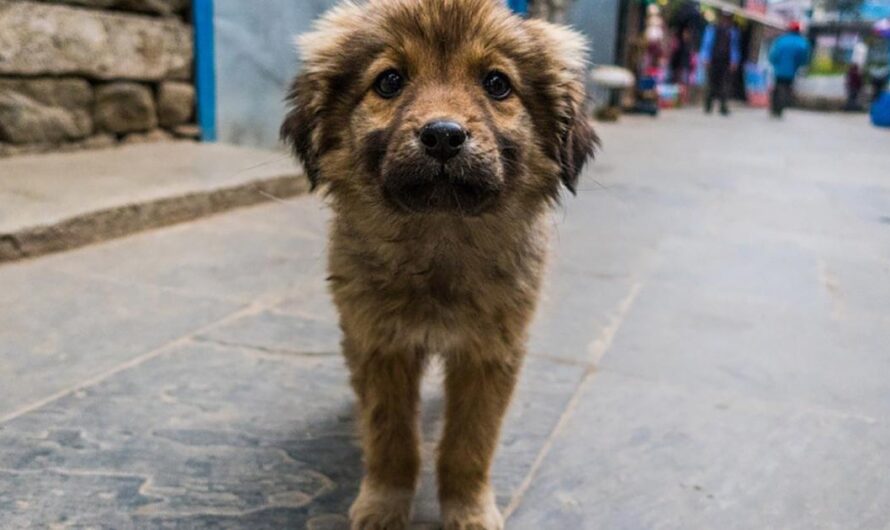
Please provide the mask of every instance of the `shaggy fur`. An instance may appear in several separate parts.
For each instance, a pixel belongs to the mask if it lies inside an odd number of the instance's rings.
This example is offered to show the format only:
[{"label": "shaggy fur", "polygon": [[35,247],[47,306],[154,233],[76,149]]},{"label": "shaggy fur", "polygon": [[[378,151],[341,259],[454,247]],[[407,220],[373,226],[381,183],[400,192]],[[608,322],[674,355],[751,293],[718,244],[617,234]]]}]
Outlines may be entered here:
[{"label": "shaggy fur", "polygon": [[[329,280],[344,335],[343,348],[357,396],[367,475],[350,513],[352,529],[406,529],[420,465],[418,418],[419,385],[428,355],[441,354],[446,368],[446,421],[438,456],[439,493],[445,529],[501,529],[504,525],[488,480],[499,429],[523,359],[527,328],[536,305],[546,257],[548,208],[559,198],[561,186],[574,190],[581,168],[593,151],[595,138],[583,113],[585,45],[581,37],[567,28],[514,16],[497,0],[373,0],[363,4],[346,3],[331,10],[318,21],[314,31],[298,39],[304,65],[289,94],[291,109],[282,126],[282,137],[292,145],[314,186],[325,191],[335,213],[329,249]],[[444,163],[425,154],[417,135],[424,124],[440,119],[451,119],[465,128],[469,137],[458,155]],[[394,98],[382,98],[374,88],[379,75],[395,68],[405,77],[404,87]],[[483,80],[494,70],[509,78],[513,91],[503,99],[494,98],[483,88]]]}]

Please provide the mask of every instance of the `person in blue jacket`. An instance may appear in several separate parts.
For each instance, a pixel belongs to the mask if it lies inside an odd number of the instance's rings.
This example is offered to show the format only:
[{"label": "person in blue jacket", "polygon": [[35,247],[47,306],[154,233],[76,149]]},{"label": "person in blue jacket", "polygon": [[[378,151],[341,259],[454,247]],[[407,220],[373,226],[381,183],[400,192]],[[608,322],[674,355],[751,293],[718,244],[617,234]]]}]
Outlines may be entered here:
[{"label": "person in blue jacket", "polygon": [[729,111],[727,103],[729,87],[732,75],[738,68],[741,58],[739,30],[733,24],[732,15],[728,12],[722,12],[716,25],[712,24],[705,29],[700,50],[700,58],[708,70],[708,88],[705,100],[705,112],[711,113],[714,99],[719,99],[721,114],[728,115]]},{"label": "person in blue jacket", "polygon": [[798,69],[808,63],[810,55],[810,46],[807,40],[801,34],[801,24],[795,21],[789,24],[788,31],[775,40],[770,50],[769,60],[774,69],[775,85],[771,99],[771,112],[773,116],[780,117],[785,109],[791,102],[793,91],[793,85]]}]

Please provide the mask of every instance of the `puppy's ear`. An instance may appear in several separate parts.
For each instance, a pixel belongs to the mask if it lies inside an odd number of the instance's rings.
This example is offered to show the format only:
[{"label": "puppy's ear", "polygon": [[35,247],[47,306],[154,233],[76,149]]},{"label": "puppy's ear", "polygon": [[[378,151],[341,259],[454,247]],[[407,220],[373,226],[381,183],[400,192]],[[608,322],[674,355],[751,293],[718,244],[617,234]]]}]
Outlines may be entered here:
[{"label": "puppy's ear", "polygon": [[319,125],[320,103],[318,99],[318,91],[320,87],[316,87],[309,72],[304,72],[296,77],[286,98],[290,108],[283,122],[280,131],[281,140],[292,148],[296,157],[301,161],[310,183],[311,189],[315,189],[319,182],[318,143],[315,139]]},{"label": "puppy's ear", "polygon": [[568,190],[576,194],[577,184],[582,170],[588,159],[593,156],[599,141],[588,120],[583,106],[581,106],[575,114],[562,142],[561,149],[561,180]]},{"label": "puppy's ear", "polygon": [[586,105],[587,48],[585,39],[578,33],[566,27],[538,20],[525,20],[525,27],[537,44],[535,50],[534,85],[545,88],[542,95],[548,107],[546,114],[552,124],[544,130],[556,130],[556,143],[551,152],[560,167],[560,180],[574,194],[580,174],[587,161],[592,157],[599,142],[588,120]]},{"label": "puppy's ear", "polygon": [[281,139],[292,148],[296,156],[302,163],[313,189],[319,185],[324,178],[321,163],[323,155],[340,145],[340,137],[343,124],[342,105],[343,96],[350,88],[348,80],[357,78],[361,69],[369,62],[368,56],[376,50],[367,40],[361,38],[365,8],[355,3],[345,2],[331,9],[315,22],[313,30],[298,37],[295,42],[302,62],[302,70],[293,82],[286,98],[289,108],[280,130]]}]

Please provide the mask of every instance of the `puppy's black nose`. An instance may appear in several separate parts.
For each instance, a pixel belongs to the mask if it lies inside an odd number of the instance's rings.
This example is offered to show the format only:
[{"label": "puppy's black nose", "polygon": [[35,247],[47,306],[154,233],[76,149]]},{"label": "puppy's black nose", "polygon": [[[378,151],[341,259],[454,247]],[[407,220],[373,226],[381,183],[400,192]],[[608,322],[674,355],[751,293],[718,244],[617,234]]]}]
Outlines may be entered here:
[{"label": "puppy's black nose", "polygon": [[463,127],[457,122],[445,120],[438,120],[427,123],[421,130],[419,138],[426,150],[427,154],[443,162],[444,162],[458,154],[466,140],[467,134]]}]

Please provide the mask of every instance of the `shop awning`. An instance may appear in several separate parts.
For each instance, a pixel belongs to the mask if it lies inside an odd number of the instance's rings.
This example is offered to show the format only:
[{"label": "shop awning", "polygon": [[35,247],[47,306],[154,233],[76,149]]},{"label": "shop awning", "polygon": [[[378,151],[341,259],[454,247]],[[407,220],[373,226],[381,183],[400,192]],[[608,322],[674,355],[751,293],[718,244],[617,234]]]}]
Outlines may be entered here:
[{"label": "shop awning", "polygon": [[724,0],[696,0],[701,4],[709,6],[719,10],[725,11],[757,23],[780,30],[785,30],[788,24],[780,18],[773,16],[745,9],[739,6]]}]

